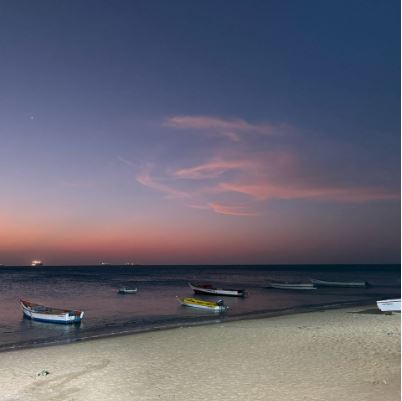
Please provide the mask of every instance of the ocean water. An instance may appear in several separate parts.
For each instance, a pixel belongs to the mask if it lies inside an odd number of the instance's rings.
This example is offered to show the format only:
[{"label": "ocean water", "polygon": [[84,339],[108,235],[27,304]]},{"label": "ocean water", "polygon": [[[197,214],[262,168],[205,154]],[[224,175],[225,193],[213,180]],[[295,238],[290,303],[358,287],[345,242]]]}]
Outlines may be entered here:
[{"label": "ocean water", "polygon": [[[342,266],[326,265],[280,266],[134,266],[16,267],[1,267],[0,272],[0,351],[47,344],[63,343],[112,335],[181,326],[232,320],[256,316],[266,316],[335,306],[363,304],[375,310],[377,299],[400,297],[400,265],[374,265],[365,266],[359,265]],[[176,296],[193,296],[192,292],[188,285],[190,281],[211,283],[228,287],[245,288],[250,295],[246,298],[223,298],[230,309],[222,314],[183,307],[176,301]],[[85,310],[85,316],[80,325],[59,325],[32,321],[23,317],[19,303],[20,298],[54,307]],[[344,281],[360,280],[370,282],[369,288],[322,288],[312,291],[289,291],[263,288],[270,279],[289,281],[308,281],[309,278]],[[120,295],[117,291],[120,286],[137,287],[139,293],[131,295]],[[219,297],[199,295],[196,297],[216,301]]]}]

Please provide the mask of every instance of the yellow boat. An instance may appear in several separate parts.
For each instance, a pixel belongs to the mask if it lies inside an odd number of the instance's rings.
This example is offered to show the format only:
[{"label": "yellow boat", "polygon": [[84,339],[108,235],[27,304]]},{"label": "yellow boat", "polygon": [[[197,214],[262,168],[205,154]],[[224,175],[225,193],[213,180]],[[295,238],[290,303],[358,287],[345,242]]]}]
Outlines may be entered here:
[{"label": "yellow boat", "polygon": [[218,312],[225,311],[228,307],[223,304],[225,303],[221,300],[214,302],[204,301],[199,299],[186,297],[184,298],[176,297],[179,303],[184,306],[192,307],[207,310],[216,311]]}]

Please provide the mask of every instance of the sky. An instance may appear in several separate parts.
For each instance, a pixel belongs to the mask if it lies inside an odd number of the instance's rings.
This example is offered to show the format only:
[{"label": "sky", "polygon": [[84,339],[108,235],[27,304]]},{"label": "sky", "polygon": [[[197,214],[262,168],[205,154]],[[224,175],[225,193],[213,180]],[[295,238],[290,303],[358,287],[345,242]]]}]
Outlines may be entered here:
[{"label": "sky", "polygon": [[0,264],[25,265],[38,258],[48,265],[113,263],[168,264],[400,263],[400,4],[399,0],[277,1],[180,0],[164,1],[43,0],[39,1],[7,0],[0,2]]}]

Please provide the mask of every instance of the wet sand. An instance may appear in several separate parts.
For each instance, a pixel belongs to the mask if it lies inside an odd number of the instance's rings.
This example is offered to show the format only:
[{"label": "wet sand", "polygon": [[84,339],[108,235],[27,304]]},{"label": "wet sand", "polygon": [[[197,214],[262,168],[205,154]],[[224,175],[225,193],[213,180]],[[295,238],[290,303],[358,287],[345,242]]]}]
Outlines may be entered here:
[{"label": "wet sand", "polygon": [[144,333],[72,344],[14,351],[0,354],[0,401],[108,401],[121,400],[228,401],[232,400],[313,401],[395,401],[400,399],[400,314],[385,315],[378,313],[374,307],[351,308],[259,319]]}]

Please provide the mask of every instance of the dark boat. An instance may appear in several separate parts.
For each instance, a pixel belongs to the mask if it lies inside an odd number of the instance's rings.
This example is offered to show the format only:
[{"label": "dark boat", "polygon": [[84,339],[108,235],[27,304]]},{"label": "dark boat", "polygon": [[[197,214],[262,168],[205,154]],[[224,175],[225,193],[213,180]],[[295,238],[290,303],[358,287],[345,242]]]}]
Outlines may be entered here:
[{"label": "dark boat", "polygon": [[201,284],[189,283],[190,288],[193,289],[194,293],[198,294],[215,295],[224,296],[245,297],[247,294],[245,290],[243,289],[232,289],[215,287],[210,284]]}]

